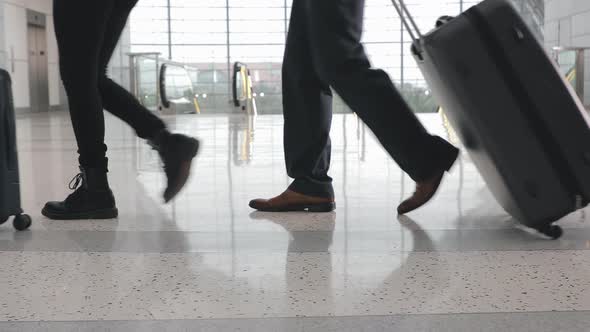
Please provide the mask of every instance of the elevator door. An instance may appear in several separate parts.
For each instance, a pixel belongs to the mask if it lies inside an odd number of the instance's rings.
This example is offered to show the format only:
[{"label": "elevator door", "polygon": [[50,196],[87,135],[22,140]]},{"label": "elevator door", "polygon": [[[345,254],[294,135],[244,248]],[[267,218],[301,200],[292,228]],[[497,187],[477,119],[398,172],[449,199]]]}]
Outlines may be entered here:
[{"label": "elevator door", "polygon": [[44,112],[49,110],[48,68],[47,49],[46,30],[44,27],[28,24],[29,65],[30,99],[32,113],[33,112]]}]

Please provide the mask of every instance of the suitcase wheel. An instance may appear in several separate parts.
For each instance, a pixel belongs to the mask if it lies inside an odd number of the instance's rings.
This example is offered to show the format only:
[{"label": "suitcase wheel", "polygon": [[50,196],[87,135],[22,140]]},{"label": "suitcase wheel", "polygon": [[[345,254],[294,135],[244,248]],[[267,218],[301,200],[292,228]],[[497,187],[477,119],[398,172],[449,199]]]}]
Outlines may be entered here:
[{"label": "suitcase wheel", "polygon": [[560,226],[556,225],[552,225],[550,224],[546,226],[538,229],[539,232],[555,240],[559,239],[563,234],[563,230]]},{"label": "suitcase wheel", "polygon": [[15,216],[15,217],[13,221],[13,225],[16,230],[21,231],[27,230],[31,225],[32,224],[32,220],[30,216],[26,214],[22,214]]}]

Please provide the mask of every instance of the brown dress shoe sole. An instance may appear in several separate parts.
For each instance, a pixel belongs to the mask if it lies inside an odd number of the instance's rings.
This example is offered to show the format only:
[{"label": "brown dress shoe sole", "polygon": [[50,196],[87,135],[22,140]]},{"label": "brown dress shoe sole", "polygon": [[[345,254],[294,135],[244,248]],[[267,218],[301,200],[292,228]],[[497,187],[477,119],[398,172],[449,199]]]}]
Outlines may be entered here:
[{"label": "brown dress shoe sole", "polygon": [[331,212],[335,210],[336,206],[335,202],[328,202],[330,203],[308,204],[295,204],[280,206],[257,206],[257,204],[250,203],[250,207],[259,211],[266,212],[303,212],[322,213]]},{"label": "brown dress shoe sole", "polygon": [[435,179],[434,185],[430,193],[426,196],[413,205],[407,206],[408,200],[405,201],[400,204],[397,209],[398,215],[404,215],[411,212],[416,210],[422,207],[432,200],[438,191],[444,179],[445,175],[445,171],[449,172],[454,165],[458,159],[460,154],[460,150],[456,149],[445,168],[441,173],[439,177]]},{"label": "brown dress shoe sole", "polygon": [[407,207],[403,204],[407,202],[406,201],[399,205],[397,211],[399,216],[400,215],[404,215],[414,211],[420,208],[425,205],[433,199],[441,185],[444,178],[444,174],[438,178],[437,183],[433,188],[433,190],[418,203],[413,206]]}]

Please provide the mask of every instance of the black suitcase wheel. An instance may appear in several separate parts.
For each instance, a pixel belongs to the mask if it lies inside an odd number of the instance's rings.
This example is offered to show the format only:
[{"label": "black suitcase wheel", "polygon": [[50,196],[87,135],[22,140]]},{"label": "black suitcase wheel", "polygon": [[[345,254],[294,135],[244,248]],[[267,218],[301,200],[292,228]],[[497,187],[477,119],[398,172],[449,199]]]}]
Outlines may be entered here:
[{"label": "black suitcase wheel", "polygon": [[538,231],[547,236],[555,240],[559,239],[563,234],[563,230],[560,226],[554,225],[546,225],[548,226],[538,229]]},{"label": "black suitcase wheel", "polygon": [[16,230],[21,231],[27,230],[31,225],[32,224],[32,220],[30,216],[26,214],[22,214],[15,216],[13,221],[13,225]]}]

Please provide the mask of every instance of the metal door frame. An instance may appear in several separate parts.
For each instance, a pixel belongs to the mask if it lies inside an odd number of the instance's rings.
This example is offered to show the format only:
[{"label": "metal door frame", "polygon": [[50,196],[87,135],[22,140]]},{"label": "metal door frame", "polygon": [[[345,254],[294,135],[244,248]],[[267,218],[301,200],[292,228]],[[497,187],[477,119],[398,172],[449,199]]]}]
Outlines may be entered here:
[{"label": "metal door frame", "polygon": [[[49,67],[47,50],[48,46],[46,23],[46,14],[27,9],[27,39],[29,75],[30,107],[31,111],[36,112],[48,111],[50,107],[49,84]],[[35,38],[34,42],[30,39]]]}]

